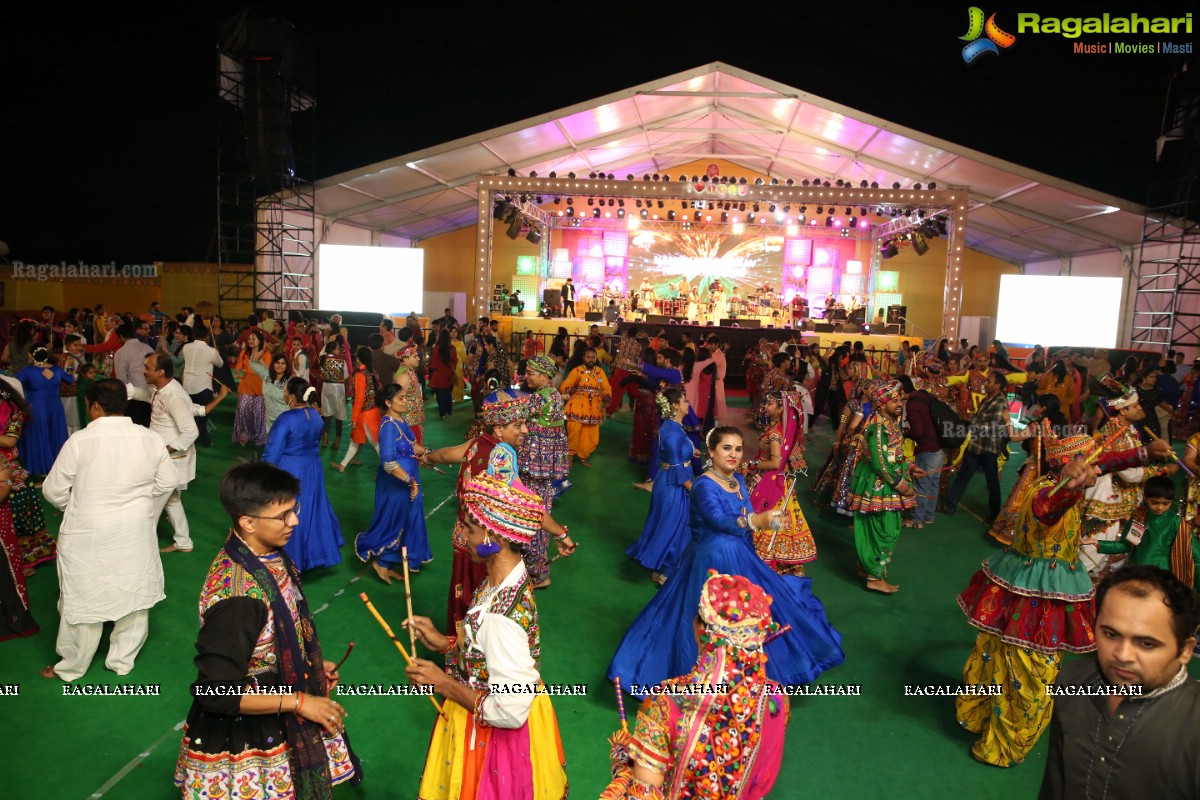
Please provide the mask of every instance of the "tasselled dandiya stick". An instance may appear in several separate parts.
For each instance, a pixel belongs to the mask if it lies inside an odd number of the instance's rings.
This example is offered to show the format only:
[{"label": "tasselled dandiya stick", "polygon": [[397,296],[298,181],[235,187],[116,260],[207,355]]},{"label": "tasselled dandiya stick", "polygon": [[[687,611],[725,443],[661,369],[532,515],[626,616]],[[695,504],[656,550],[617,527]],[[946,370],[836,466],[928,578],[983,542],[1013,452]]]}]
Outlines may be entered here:
[{"label": "tasselled dandiya stick", "polygon": [[[412,665],[413,660],[405,649],[388,624],[376,609],[368,598],[367,593],[360,593],[360,598],[364,603],[369,611],[380,625],[396,647],[401,653],[407,664]],[[440,715],[445,716],[444,710],[435,697],[430,696],[430,700]]]},{"label": "tasselled dandiya stick", "polygon": [[410,642],[413,654],[416,655],[415,632],[413,625],[413,616],[412,597],[409,566],[407,552],[407,547],[402,547],[403,573],[406,596],[406,604],[408,615],[408,627],[410,635]]}]

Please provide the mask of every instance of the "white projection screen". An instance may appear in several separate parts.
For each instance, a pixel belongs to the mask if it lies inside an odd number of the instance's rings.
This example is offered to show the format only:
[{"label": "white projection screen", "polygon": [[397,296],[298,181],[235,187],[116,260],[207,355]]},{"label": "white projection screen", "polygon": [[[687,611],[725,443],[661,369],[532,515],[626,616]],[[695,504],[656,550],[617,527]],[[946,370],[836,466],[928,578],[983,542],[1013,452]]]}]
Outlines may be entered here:
[{"label": "white projection screen", "polygon": [[1117,343],[1123,283],[1123,278],[1060,276],[1001,275],[995,337],[1007,344],[1026,345],[1097,347],[1113,348]]},{"label": "white projection screen", "polygon": [[367,312],[385,314],[416,312],[423,313],[424,270],[422,249],[386,247],[320,244],[319,249],[318,301],[321,308],[330,310]]}]

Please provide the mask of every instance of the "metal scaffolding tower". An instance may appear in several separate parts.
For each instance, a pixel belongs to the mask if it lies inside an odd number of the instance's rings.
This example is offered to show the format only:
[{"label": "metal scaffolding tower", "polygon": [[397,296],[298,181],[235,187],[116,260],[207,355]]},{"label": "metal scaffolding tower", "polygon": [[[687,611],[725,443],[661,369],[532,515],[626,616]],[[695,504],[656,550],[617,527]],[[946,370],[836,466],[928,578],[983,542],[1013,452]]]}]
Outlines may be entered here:
[{"label": "metal scaffolding tower", "polygon": [[1135,290],[1131,337],[1131,346],[1153,349],[1184,347],[1194,350],[1200,348],[1200,228],[1196,222],[1200,217],[1200,63],[1189,59],[1171,79],[1163,120],[1162,134],[1158,140],[1156,164],[1147,200],[1139,262],[1134,275]]},{"label": "metal scaffolding tower", "polygon": [[246,11],[222,23],[221,43],[218,47],[218,275],[220,310],[223,316],[242,316],[256,309],[269,309],[282,319],[289,310],[313,308],[315,301],[315,100],[302,86],[312,84],[300,68],[294,32],[288,23]]}]

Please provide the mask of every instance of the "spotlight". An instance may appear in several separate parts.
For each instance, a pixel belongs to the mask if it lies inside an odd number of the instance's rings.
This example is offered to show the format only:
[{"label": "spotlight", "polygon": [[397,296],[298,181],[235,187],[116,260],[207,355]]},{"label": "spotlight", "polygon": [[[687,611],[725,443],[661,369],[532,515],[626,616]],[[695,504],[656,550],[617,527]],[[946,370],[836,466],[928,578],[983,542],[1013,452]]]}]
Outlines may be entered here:
[{"label": "spotlight", "polygon": [[625,210],[622,206],[622,208],[618,208],[617,215],[618,219],[624,219],[625,217]]},{"label": "spotlight", "polygon": [[[689,207],[689,205],[687,201],[681,201],[681,208],[686,211]],[[648,201],[648,205],[650,204],[649,203],[653,201]]]},{"label": "spotlight", "polygon": [[860,181],[860,187],[858,188],[868,188],[868,183],[865,179]]},{"label": "spotlight", "polygon": [[930,181],[927,187],[930,190],[934,190],[938,187],[937,186],[936,182],[934,182]]},{"label": "spotlight", "polygon": [[507,171],[508,176],[511,177],[516,177],[517,174],[514,168],[509,168]]},{"label": "spotlight", "polygon": [[588,206],[593,206],[595,203],[594,198],[589,197],[587,201]]},{"label": "spotlight", "polygon": [[777,178],[772,178],[770,181],[770,185],[775,186],[779,185],[779,182]]},{"label": "spotlight", "polygon": [[664,207],[664,204],[662,200],[658,200],[657,203],[657,207],[661,209],[662,208]]},{"label": "spotlight", "polygon": [[861,208],[860,209],[860,216],[866,217],[868,214],[867,208],[863,207]]},{"label": "spotlight", "polygon": [[529,176],[531,178],[536,178],[537,176],[537,172],[535,171],[530,171]]},{"label": "spotlight", "polygon": [[507,236],[511,239],[517,239],[520,235],[524,222],[523,218],[518,214],[511,222],[506,232]]},{"label": "spotlight", "polygon": [[802,179],[802,185],[803,187],[807,187],[811,184],[810,183],[808,179],[804,179],[803,181]]},{"label": "spotlight", "polygon": [[746,207],[745,203],[740,203],[738,206],[738,210],[742,212],[746,211]]},{"label": "spotlight", "polygon": [[899,251],[897,247],[893,241],[889,240],[881,244],[880,253],[882,259],[889,259],[898,255]]},{"label": "spotlight", "polygon": [[755,185],[760,186],[764,184],[764,180],[760,177],[755,179],[755,182],[754,180]]},{"label": "spotlight", "polygon": [[601,214],[601,212],[599,208],[595,208],[592,213],[594,218],[599,218]]},{"label": "spotlight", "polygon": [[625,177],[627,181],[632,181],[634,180],[634,176],[633,174],[629,174]]},{"label": "spotlight", "polygon": [[610,198],[609,197],[607,205],[610,207],[614,206],[614,199]]},{"label": "spotlight", "polygon": [[635,201],[637,209],[642,207],[642,201],[639,199]]},{"label": "spotlight", "polygon": [[493,215],[494,219],[501,220],[504,218],[509,207],[509,202],[504,199],[496,199]]},{"label": "spotlight", "polygon": [[892,186],[893,190],[899,190],[901,186],[900,182],[893,182]]},{"label": "spotlight", "polygon": [[576,173],[572,172],[568,172],[568,178],[572,180],[576,179]]},{"label": "spotlight", "polygon": [[537,196],[535,199],[535,203],[539,205],[543,204],[545,199],[541,196]]},{"label": "spotlight", "polygon": [[710,179],[709,176],[706,175],[701,177],[701,182],[704,183],[708,183]]},{"label": "spotlight", "polygon": [[[667,217],[668,221],[675,221],[676,213],[674,210],[668,210]],[[643,216],[645,216],[646,212],[643,212]]]},{"label": "spotlight", "polygon": [[729,216],[727,212],[721,212],[720,220],[723,224],[728,222],[728,216]]},{"label": "spotlight", "polygon": [[845,185],[843,180],[842,179],[838,179],[835,184],[837,188],[841,188]]},{"label": "spotlight", "polygon": [[829,181],[824,181],[823,185],[825,188],[829,188],[831,185]]},{"label": "spotlight", "polygon": [[535,229],[531,229],[526,235],[526,239],[530,242],[536,245],[539,244],[542,239],[542,235],[539,231]]},{"label": "spotlight", "polygon": [[566,201],[568,205],[573,205],[573,199],[572,197],[568,197]]},{"label": "spotlight", "polygon": [[785,182],[786,186],[790,187],[794,186],[794,180],[790,178],[788,178]]},{"label": "spotlight", "polygon": [[853,213],[851,208],[847,207],[844,213],[848,216],[852,214]]},{"label": "spotlight", "polygon": [[807,205],[803,205],[799,207],[799,212],[802,216],[803,215],[807,213]]},{"label": "spotlight", "polygon": [[573,206],[568,206],[567,211],[567,216],[571,218],[575,217],[575,210]]},{"label": "spotlight", "polygon": [[823,214],[824,210],[823,206],[818,206],[816,210],[816,214],[819,216]]},{"label": "spotlight", "polygon": [[922,184],[920,183],[915,183],[913,188],[919,192],[922,188]]},{"label": "spotlight", "polygon": [[753,210],[754,212],[758,212],[760,211],[760,207],[758,203],[754,203],[756,204],[753,204]]},{"label": "spotlight", "polygon": [[744,176],[738,180],[739,185],[745,185],[747,184],[747,180]]},{"label": "spotlight", "polygon": [[776,208],[775,204],[771,204],[768,209],[770,213],[772,213],[776,212]]},{"label": "spotlight", "polygon": [[747,215],[747,223],[752,224],[754,223],[755,219],[755,214],[751,213]]},{"label": "spotlight", "polygon": [[555,171],[551,171],[548,176],[551,179],[555,179],[557,176]]},{"label": "spotlight", "polygon": [[853,228],[857,227],[857,223],[858,221],[856,217],[852,216],[848,219],[847,227],[848,225],[847,231],[849,228]]},{"label": "spotlight", "polygon": [[825,227],[834,227],[834,218],[831,216],[827,216],[825,222]]},{"label": "spotlight", "polygon": [[919,256],[922,256],[929,251],[929,246],[924,236],[919,233],[914,233],[912,236],[912,246],[915,253]]},{"label": "spotlight", "polygon": [[641,220],[642,219],[647,219],[649,216],[649,211],[646,209],[642,209],[640,213]]},{"label": "spotlight", "polygon": [[870,188],[875,189],[879,188],[878,182],[872,181],[870,184]]},{"label": "spotlight", "polygon": [[791,212],[791,205],[789,204],[785,204],[783,208],[783,212],[786,214]]}]

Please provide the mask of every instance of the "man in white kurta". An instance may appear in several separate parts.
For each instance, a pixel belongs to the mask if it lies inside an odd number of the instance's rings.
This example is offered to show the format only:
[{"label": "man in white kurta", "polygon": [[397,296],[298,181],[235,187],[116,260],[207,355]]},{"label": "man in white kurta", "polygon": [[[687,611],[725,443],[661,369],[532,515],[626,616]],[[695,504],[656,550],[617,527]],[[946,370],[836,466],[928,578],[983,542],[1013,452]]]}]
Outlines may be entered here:
[{"label": "man in white kurta", "polygon": [[105,622],[114,621],[105,666],[120,675],[130,672],[148,634],[148,610],[164,597],[164,581],[154,527],[156,499],[167,495],[178,483],[177,473],[159,437],[125,416],[126,392],[120,382],[108,379],[89,386],[86,405],[92,423],[67,439],[42,487],[45,499],[64,513],[57,542],[60,622],[56,647],[61,661],[41,674],[72,682],[85,674],[98,647]]},{"label": "man in white kurta", "polygon": [[182,503],[181,494],[195,477],[198,429],[194,416],[204,414],[204,408],[195,405],[180,383],[173,379],[174,365],[166,353],[152,353],[145,357],[144,377],[147,385],[143,388],[127,385],[129,399],[149,402],[151,406],[150,430],[160,437],[177,472],[177,481],[173,491],[158,500],[152,515],[155,524],[165,508],[174,532],[174,541],[172,545],[162,548],[162,552],[190,552],[193,548],[188,521]]}]

